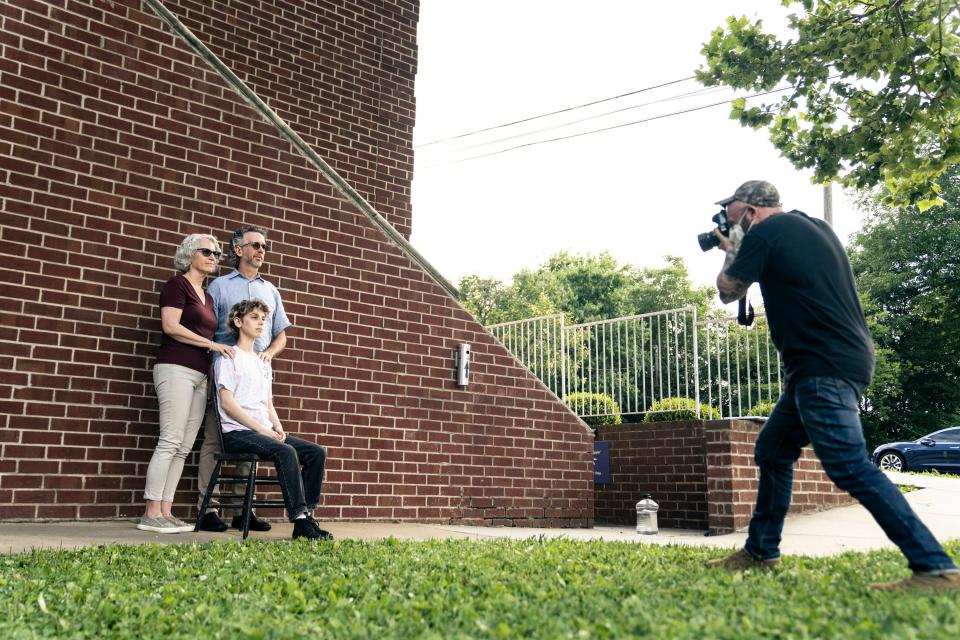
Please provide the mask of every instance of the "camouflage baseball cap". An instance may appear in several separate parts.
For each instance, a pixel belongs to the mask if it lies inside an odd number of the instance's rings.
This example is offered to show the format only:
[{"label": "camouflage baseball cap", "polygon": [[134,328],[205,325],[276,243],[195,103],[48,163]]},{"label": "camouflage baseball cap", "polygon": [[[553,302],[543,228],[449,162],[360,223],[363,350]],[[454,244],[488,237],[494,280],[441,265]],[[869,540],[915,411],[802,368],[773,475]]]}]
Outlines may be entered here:
[{"label": "camouflage baseball cap", "polygon": [[736,191],[733,196],[724,199],[715,203],[720,205],[725,206],[734,201],[740,201],[749,204],[762,207],[777,207],[781,206],[780,197],[776,188],[770,182],[759,180],[754,180],[743,183]]}]

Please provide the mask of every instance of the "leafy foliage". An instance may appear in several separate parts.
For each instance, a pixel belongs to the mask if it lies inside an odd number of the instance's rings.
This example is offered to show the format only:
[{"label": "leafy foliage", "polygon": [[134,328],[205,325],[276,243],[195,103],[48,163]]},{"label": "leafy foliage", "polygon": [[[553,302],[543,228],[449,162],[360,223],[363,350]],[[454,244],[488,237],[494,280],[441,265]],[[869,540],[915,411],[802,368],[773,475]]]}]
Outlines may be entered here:
[{"label": "leafy foliage", "polygon": [[960,255],[960,170],[959,166],[951,169],[942,177],[944,204],[920,213],[917,208],[889,211],[874,205],[874,211],[863,231],[854,237],[851,249],[851,260],[871,332],[878,347],[877,374],[867,391],[864,418],[868,439],[872,445],[892,440],[914,439],[931,431],[960,422]]},{"label": "leafy foliage", "polygon": [[[704,568],[704,561],[728,550],[592,541],[530,539],[490,541],[364,542],[347,540],[326,544],[249,541],[243,544],[104,546],[74,551],[44,551],[0,558],[0,637],[9,639],[51,637],[79,639],[122,638],[304,638],[626,638],[647,637],[736,639],[752,637],[811,638],[948,638],[960,636],[960,610],[956,596],[867,592],[864,582],[895,579],[908,574],[901,555],[893,550],[826,558],[787,557],[778,572],[733,574]],[[946,544],[955,557],[960,553],[960,543]]]},{"label": "leafy foliage", "polygon": [[942,473],[934,469],[927,471],[907,471],[901,472],[910,475],[927,476],[940,477],[954,479],[960,479],[960,474]]},{"label": "leafy foliage", "polygon": [[653,402],[648,409],[644,417],[644,422],[660,422],[701,419],[705,420],[720,419],[720,413],[706,404],[700,403],[700,416],[697,415],[697,406],[693,399],[679,397],[661,398]]},{"label": "leafy foliage", "polygon": [[619,262],[608,253],[577,255],[559,251],[537,269],[521,271],[514,275],[512,284],[506,285],[497,280],[473,275],[464,277],[459,284],[461,303],[485,325],[558,313],[564,313],[571,322],[581,323],[696,305],[701,314],[706,313],[715,294],[712,287],[693,287],[686,267],[681,257],[667,256],[665,267],[642,269]]},{"label": "leafy foliage", "polygon": [[783,42],[763,30],[762,22],[730,17],[725,27],[716,29],[702,51],[706,61],[696,75],[703,85],[723,85],[766,93],[787,82],[794,89],[778,102],[748,107],[744,98],[734,100],[731,117],[752,128],[769,127],[771,142],[798,168],[813,168],[816,182],[824,182],[843,174],[843,184],[863,189],[885,183],[887,201],[898,204],[917,203],[922,210],[937,202],[937,177],[960,158],[960,4],[947,0],[784,0],[783,5],[801,5],[802,13],[789,16],[793,37]]},{"label": "leafy foliage", "polygon": [[750,416],[770,416],[775,406],[776,402],[760,402],[749,408],[747,415]]},{"label": "leafy foliage", "polygon": [[[615,425],[623,423],[619,405],[611,396],[598,393],[577,392],[566,395],[563,402],[576,413],[581,416],[583,421],[590,426]],[[607,414],[605,415],[590,415],[592,414]]]},{"label": "leafy foliage", "polygon": [[501,309],[505,308],[507,303],[507,289],[503,283],[494,278],[485,278],[475,275],[468,275],[461,279],[458,286],[460,302],[470,311],[481,324],[493,324],[503,321]]}]

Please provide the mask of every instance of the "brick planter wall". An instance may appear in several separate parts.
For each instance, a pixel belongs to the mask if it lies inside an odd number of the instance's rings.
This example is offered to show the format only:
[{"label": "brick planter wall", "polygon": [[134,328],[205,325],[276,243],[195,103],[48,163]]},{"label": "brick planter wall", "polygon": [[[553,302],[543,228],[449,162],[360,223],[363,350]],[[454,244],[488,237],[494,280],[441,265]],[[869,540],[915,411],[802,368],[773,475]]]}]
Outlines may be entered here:
[{"label": "brick planter wall", "polygon": [[627,424],[599,427],[598,440],[610,442],[610,460],[611,484],[596,485],[595,517],[597,522],[624,524],[636,524],[635,505],[645,493],[650,493],[659,504],[658,521],[662,527],[689,529],[707,529],[707,490],[706,445],[702,423],[674,423]]},{"label": "brick planter wall", "polygon": [[[158,291],[171,274],[174,248],[187,233],[209,232],[228,243],[231,230],[246,222],[267,227],[272,245],[264,275],[281,290],[292,322],[287,350],[275,361],[277,406],[288,430],[328,446],[330,460],[319,517],[560,526],[589,526],[593,512],[591,437],[589,431],[466,312],[331,187],[138,0],[4,0],[0,7],[0,229],[6,257],[0,268],[4,289],[0,312],[0,519],[132,517],[141,513],[145,469],[157,440],[157,405],[150,374],[160,339]],[[170,0],[165,4],[397,228],[409,236],[418,4],[415,0],[306,0],[302,2]],[[472,382],[466,390],[453,385],[454,348],[460,342],[472,343]],[[196,469],[191,455],[176,498],[183,516],[194,502]]]},{"label": "brick planter wall", "polygon": [[[758,472],[753,461],[753,444],[763,422],[747,420],[719,420],[715,421],[685,421],[599,427],[598,440],[610,442],[611,485],[596,485],[596,519],[598,523],[635,524],[635,505],[645,493],[651,493],[660,506],[658,518],[661,527],[707,530],[711,535],[732,532],[748,525],[755,501]],[[823,471],[809,446],[795,467],[794,490],[791,513],[813,511],[853,502],[849,496],[835,487]]]}]

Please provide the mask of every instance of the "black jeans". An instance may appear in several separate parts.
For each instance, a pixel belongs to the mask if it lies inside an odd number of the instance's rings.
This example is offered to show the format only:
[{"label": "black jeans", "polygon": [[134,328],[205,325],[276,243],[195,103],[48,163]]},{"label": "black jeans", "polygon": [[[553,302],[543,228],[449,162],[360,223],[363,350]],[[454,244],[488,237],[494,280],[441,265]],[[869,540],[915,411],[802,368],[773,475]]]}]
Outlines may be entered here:
[{"label": "black jeans", "polygon": [[318,505],[324,473],[326,450],[319,445],[288,435],[284,443],[247,429],[223,433],[224,449],[229,453],[253,453],[274,463],[277,473],[288,517],[292,521],[300,514],[313,510]]}]

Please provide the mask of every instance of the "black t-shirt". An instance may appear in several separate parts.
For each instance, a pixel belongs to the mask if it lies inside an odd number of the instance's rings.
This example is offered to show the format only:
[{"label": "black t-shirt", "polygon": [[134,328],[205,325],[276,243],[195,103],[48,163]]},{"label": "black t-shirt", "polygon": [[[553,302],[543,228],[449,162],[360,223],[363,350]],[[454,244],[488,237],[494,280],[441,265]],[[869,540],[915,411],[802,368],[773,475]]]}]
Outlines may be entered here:
[{"label": "black t-shirt", "polygon": [[753,226],[745,237],[734,262],[726,271],[727,276],[746,282],[759,282],[773,341],[784,361],[788,388],[799,378],[813,376],[840,377],[865,386],[873,375],[874,354],[872,342],[855,288],[853,274],[842,245],[830,227],[823,220],[813,219],[798,210],[774,215]]}]

